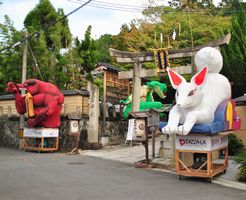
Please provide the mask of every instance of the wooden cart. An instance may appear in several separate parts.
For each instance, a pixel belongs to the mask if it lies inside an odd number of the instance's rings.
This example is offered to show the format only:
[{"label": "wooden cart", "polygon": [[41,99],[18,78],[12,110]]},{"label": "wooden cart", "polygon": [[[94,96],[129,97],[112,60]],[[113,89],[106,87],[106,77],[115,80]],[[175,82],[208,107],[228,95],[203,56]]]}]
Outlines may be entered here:
[{"label": "wooden cart", "polygon": [[[180,180],[182,176],[197,177],[202,177],[209,178],[209,182],[211,182],[212,178],[216,175],[223,172],[225,173],[228,166],[228,134],[221,133],[211,136],[206,135],[190,134],[186,136],[177,136],[176,139],[175,162],[176,168],[176,172]],[[203,155],[204,161],[199,163],[201,165],[194,165],[194,155]],[[189,154],[193,156],[192,164],[185,159],[187,154]],[[219,152],[223,152],[223,156],[218,156]],[[214,157],[220,157],[219,159]]]},{"label": "wooden cart", "polygon": [[59,130],[55,128],[37,128],[29,129],[31,128],[26,128],[24,129],[23,140],[23,151],[28,150],[42,152],[40,151],[46,152],[50,151],[54,151],[58,150],[59,138]]}]

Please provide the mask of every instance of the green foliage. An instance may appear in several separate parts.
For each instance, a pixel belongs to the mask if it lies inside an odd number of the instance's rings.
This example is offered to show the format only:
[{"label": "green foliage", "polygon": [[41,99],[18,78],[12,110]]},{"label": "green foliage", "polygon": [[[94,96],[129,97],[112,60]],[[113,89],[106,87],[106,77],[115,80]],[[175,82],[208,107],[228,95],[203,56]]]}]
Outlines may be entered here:
[{"label": "green foliage", "polygon": [[[223,74],[233,83],[232,86],[232,97],[234,98],[239,96],[244,95],[244,94],[246,90],[246,84],[245,80],[246,74],[246,64],[245,66],[246,60],[246,28],[245,30],[246,24],[246,13],[244,12],[236,12],[232,18],[232,22],[231,33],[232,35],[231,40],[229,45],[222,48],[222,54],[224,58],[224,66],[222,70],[222,74]],[[241,3],[243,4],[237,4],[236,8],[242,10],[240,9],[246,8],[246,3]]]},{"label": "green foliage", "polygon": [[246,182],[246,150],[242,151],[234,158],[234,161],[238,164],[240,164],[239,169],[239,173],[238,171],[237,177],[239,181]]},{"label": "green foliage", "polygon": [[237,136],[233,134],[229,134],[228,137],[228,152],[230,156],[234,156],[238,154],[244,147],[244,146],[241,140],[240,140],[236,137]]},{"label": "green foliage", "polygon": [[113,44],[114,42],[112,36],[113,35],[107,34],[103,35],[102,35],[99,39],[95,41],[96,55],[97,60],[100,62],[110,63],[111,61],[111,57],[109,53],[109,49]]},{"label": "green foliage", "polygon": [[98,85],[99,91],[99,96],[103,96],[103,79],[98,77],[97,77],[95,78],[94,78],[93,82],[97,87]]},{"label": "green foliage", "polygon": [[89,80],[93,80],[92,79],[91,71],[94,70],[95,66],[97,62],[96,53],[95,41],[91,38],[91,31],[92,27],[90,26],[88,26],[84,38],[84,40],[79,41],[78,37],[77,39],[76,37],[75,44],[75,53],[78,58],[81,58],[77,61],[79,61],[80,71],[81,73],[86,75]]},{"label": "green foliage", "polygon": [[[5,89],[6,85],[9,81],[21,81],[22,58],[22,57],[22,44],[18,45],[14,48],[8,49],[8,48],[4,51],[1,52],[0,57],[0,93],[5,93]],[[25,34],[21,31],[18,31],[14,28],[13,23],[8,16],[5,16],[5,20],[3,24],[0,23],[0,35],[1,33],[0,47],[1,49],[17,43],[23,36]]]},{"label": "green foliage", "polygon": [[[181,11],[180,9],[176,9],[168,7],[162,7],[158,9],[148,9],[144,11],[146,18],[149,18],[154,15],[159,17],[157,23],[153,23],[146,21],[141,20],[136,24],[131,24],[129,28],[127,25],[122,26],[120,33],[114,37],[116,49],[117,48],[121,50],[134,51],[148,51],[152,48],[157,48],[170,46],[174,49],[178,49],[188,47],[192,47],[192,41],[194,46],[201,45],[216,39],[224,35],[223,30],[230,28],[230,17],[216,16],[210,15],[210,12],[192,12],[190,13]],[[172,39],[172,34],[175,29],[177,35],[175,40]],[[160,34],[163,34],[163,44],[160,43]],[[192,37],[190,36],[192,31]]]},{"label": "green foliage", "polygon": [[62,48],[66,48],[70,45],[71,41],[71,34],[68,26],[68,22],[67,19],[59,21],[63,16],[64,18],[64,13],[62,9],[59,9],[57,12],[49,0],[41,0],[38,2],[40,3],[35,6],[35,8],[28,13],[24,21],[24,25],[28,30],[31,34],[33,30],[37,31],[42,30],[44,34],[47,48],[50,50],[53,50],[58,51]]},{"label": "green foliage", "polygon": [[183,9],[187,7],[188,5],[191,8],[214,8],[215,6],[213,5],[213,1],[209,0],[182,0],[184,1],[180,0],[172,0],[168,1],[169,5],[169,6],[176,8],[181,7]]}]

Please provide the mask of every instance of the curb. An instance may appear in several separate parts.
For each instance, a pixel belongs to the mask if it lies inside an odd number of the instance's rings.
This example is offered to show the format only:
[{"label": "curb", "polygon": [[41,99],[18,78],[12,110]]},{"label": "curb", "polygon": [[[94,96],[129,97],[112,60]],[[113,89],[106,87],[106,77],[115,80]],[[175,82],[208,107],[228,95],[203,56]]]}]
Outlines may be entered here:
[{"label": "curb", "polygon": [[245,183],[235,182],[237,181],[232,181],[220,178],[214,178],[216,179],[212,180],[212,184],[213,183],[221,185],[228,187],[230,187],[236,189],[245,190],[246,192],[246,185]]}]

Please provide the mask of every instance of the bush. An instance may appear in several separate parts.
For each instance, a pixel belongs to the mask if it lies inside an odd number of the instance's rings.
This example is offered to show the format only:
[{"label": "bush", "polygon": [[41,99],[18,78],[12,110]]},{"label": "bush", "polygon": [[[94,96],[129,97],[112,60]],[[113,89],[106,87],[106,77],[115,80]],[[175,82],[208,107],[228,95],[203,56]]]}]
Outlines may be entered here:
[{"label": "bush", "polygon": [[243,150],[244,146],[241,140],[236,137],[237,136],[233,134],[229,134],[228,137],[228,152],[230,156],[234,156],[238,154],[239,152]]},{"label": "bush", "polygon": [[240,164],[239,171],[237,174],[237,177],[239,181],[246,182],[246,150],[245,150],[241,152],[240,152],[234,159],[237,164]]}]

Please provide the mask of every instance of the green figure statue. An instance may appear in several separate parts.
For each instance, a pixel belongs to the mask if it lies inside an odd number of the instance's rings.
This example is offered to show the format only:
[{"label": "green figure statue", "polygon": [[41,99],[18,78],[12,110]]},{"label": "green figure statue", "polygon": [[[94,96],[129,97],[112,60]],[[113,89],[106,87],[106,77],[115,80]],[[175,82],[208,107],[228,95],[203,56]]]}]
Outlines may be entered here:
[{"label": "green figure statue", "polygon": [[[153,92],[157,93],[160,98],[164,99],[165,97],[164,93],[167,91],[167,87],[166,84],[161,83],[157,81],[150,81],[152,82],[147,82],[146,85],[141,86],[140,97],[141,101],[140,102],[140,106],[139,110],[142,111],[149,110],[153,108],[157,109],[161,109],[163,106],[161,102],[155,101],[154,102],[153,95],[152,97]],[[128,116],[132,109],[132,93],[125,101],[123,100],[119,101],[122,103],[126,105],[126,107],[123,113],[123,117],[127,120]]]}]

